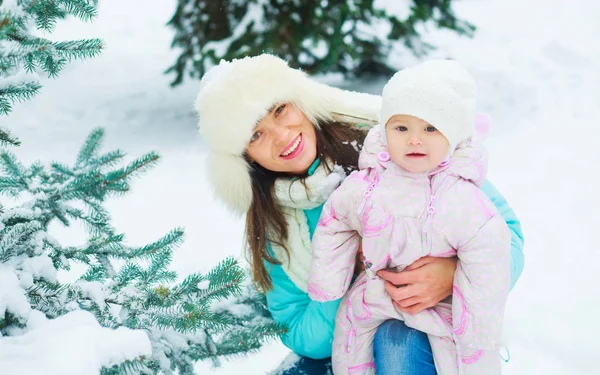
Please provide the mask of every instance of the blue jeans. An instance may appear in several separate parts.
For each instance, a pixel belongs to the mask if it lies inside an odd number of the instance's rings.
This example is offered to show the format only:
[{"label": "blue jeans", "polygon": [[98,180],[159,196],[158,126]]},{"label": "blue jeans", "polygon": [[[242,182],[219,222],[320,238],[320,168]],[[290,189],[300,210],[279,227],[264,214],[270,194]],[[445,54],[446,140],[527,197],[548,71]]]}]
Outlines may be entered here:
[{"label": "blue jeans", "polygon": [[374,341],[374,354],[376,370],[377,375],[436,375],[436,371],[433,358],[431,347],[426,334],[422,332],[406,326],[403,321],[397,320],[388,320],[379,327],[376,333]]},{"label": "blue jeans", "polygon": [[[376,333],[374,341],[374,355],[377,375],[437,375],[430,345],[426,334],[406,326],[403,321],[395,320],[388,320],[379,327]],[[331,359],[314,360],[302,356],[296,365],[277,375],[327,375],[332,374],[331,367]]]},{"label": "blue jeans", "polygon": [[275,374],[278,375],[332,375],[331,358],[317,360],[306,357],[300,357],[300,359],[294,365],[294,366],[282,372]]}]

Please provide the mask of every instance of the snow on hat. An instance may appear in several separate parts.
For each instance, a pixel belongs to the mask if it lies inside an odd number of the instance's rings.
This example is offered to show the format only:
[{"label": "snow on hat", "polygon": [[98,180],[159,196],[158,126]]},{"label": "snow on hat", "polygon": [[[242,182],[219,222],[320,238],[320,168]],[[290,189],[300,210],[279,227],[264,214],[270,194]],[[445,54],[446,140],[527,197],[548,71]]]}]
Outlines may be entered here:
[{"label": "snow on hat", "polygon": [[350,123],[373,124],[377,122],[381,106],[381,97],[374,95],[343,90],[326,85],[309,78],[304,72],[289,67],[287,62],[273,55],[264,54],[257,56],[222,62],[208,71],[201,80],[199,93],[195,103],[199,118],[199,131],[202,138],[208,143],[210,150],[207,161],[208,175],[216,196],[224,202],[227,207],[240,214],[247,212],[252,201],[252,188],[248,164],[242,156],[257,123],[278,103],[291,103],[298,107],[317,127],[319,120],[335,120]]},{"label": "snow on hat", "polygon": [[383,90],[383,101],[380,119],[383,129],[382,133],[385,141],[385,127],[390,118],[395,115],[402,114],[417,117],[435,126],[448,140],[450,144],[450,153],[453,153],[458,144],[474,135],[474,129],[476,98],[476,83],[473,77],[458,62],[450,60],[431,60],[421,64],[399,71],[388,81]]}]

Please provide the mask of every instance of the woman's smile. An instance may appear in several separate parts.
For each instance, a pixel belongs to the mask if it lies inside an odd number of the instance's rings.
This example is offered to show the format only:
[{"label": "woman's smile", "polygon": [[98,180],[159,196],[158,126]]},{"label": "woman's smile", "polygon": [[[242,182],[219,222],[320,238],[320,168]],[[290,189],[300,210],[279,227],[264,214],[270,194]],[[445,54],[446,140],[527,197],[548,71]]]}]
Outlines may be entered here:
[{"label": "woman's smile", "polygon": [[294,158],[298,156],[302,151],[304,147],[304,140],[301,133],[296,137],[285,147],[283,151],[280,155],[281,158],[285,160],[289,160]]}]

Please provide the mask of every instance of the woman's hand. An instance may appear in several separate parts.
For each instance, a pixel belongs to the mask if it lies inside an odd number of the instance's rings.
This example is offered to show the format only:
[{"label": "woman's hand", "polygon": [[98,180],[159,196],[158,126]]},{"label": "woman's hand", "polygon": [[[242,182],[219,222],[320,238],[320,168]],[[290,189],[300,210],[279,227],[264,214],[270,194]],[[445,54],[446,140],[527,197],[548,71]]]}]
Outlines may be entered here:
[{"label": "woman's hand", "polygon": [[[452,294],[454,276],[458,259],[456,258],[445,258],[426,256],[418,260],[401,272],[397,273],[385,270],[378,271],[377,275],[381,277],[385,282],[385,288],[397,307],[403,312],[411,314],[415,314],[427,308],[435,306],[442,300]],[[406,285],[399,287],[395,285]]]}]

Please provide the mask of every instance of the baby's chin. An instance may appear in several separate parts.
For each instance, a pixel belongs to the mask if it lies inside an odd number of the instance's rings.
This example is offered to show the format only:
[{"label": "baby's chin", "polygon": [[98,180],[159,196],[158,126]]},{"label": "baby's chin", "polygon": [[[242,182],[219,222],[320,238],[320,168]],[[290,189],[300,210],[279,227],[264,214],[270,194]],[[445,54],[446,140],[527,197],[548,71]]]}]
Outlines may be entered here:
[{"label": "baby's chin", "polygon": [[433,168],[416,169],[412,168],[405,168],[408,172],[415,173],[424,173],[429,172],[435,169]]},{"label": "baby's chin", "polygon": [[422,173],[429,172],[435,169],[436,169],[437,165],[433,163],[422,163],[424,164],[418,163],[419,164],[413,163],[400,163],[400,166],[409,172],[414,173]]}]

